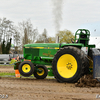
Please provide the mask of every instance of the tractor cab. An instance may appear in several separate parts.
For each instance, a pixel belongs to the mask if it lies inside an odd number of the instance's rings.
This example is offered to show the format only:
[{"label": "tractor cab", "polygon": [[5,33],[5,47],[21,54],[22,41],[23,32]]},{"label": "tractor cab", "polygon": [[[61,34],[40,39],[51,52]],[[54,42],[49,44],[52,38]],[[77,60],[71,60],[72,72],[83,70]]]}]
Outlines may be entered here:
[{"label": "tractor cab", "polygon": [[85,47],[88,45],[90,34],[89,30],[83,29],[78,29],[75,34],[75,38],[74,43],[80,43],[84,44]]}]

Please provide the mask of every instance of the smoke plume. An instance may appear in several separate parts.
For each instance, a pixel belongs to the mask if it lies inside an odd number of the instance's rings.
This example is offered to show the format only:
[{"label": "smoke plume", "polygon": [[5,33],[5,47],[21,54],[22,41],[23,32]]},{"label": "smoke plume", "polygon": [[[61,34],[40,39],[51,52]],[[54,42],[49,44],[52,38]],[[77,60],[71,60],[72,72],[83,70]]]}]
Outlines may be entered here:
[{"label": "smoke plume", "polygon": [[60,29],[62,20],[62,12],[63,0],[52,0],[53,6],[53,10],[54,22],[56,34]]}]

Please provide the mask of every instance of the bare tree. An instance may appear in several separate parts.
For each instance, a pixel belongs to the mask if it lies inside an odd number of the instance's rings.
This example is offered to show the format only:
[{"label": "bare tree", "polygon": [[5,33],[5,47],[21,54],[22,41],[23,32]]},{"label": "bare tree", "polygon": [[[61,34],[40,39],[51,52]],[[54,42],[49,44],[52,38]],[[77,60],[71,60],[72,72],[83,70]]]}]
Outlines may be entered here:
[{"label": "bare tree", "polygon": [[24,32],[24,34],[23,43],[26,44],[28,43],[28,38],[27,29],[25,27]]},{"label": "bare tree", "polygon": [[30,19],[27,20],[19,23],[19,27],[20,31],[22,38],[21,36],[22,40],[22,45],[30,43],[34,43],[37,39],[38,35],[38,29],[36,29],[38,28],[34,29]]},{"label": "bare tree", "polygon": [[48,30],[44,29],[43,33],[39,35],[37,40],[36,43],[49,43],[47,32],[47,31]]},{"label": "bare tree", "polygon": [[11,38],[14,31],[13,28],[13,22],[9,20],[8,20],[5,18],[1,19],[0,20],[0,42],[3,40],[7,40]]},{"label": "bare tree", "polygon": [[11,46],[11,42],[12,38],[11,40],[13,33],[14,35],[15,31],[14,27],[13,22],[5,18],[1,19],[0,20],[0,41],[1,45],[0,43],[2,49],[2,53],[9,53],[9,51]]},{"label": "bare tree", "polygon": [[14,37],[14,42],[15,46],[20,46],[21,44],[21,35],[17,26],[15,26],[14,28],[13,39]]}]

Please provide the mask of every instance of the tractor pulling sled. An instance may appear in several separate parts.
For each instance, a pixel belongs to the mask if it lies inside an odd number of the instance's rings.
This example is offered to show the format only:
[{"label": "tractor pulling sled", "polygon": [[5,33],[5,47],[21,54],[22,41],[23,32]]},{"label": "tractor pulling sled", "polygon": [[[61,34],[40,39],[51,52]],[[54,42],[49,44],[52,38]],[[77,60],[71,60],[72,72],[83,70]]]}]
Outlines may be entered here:
[{"label": "tractor pulling sled", "polygon": [[[95,50],[95,45],[89,45],[89,40],[90,34],[89,30],[83,29],[78,29],[75,34],[75,38],[72,42],[72,43],[67,44],[63,43],[42,43],[26,44],[24,45],[23,50],[24,59],[20,61],[15,62],[14,67],[15,70],[19,70],[20,74],[23,76],[28,77],[34,74],[34,78],[35,77],[38,79],[42,79],[46,78],[47,75],[51,76],[55,75],[54,76],[58,82],[71,82],[69,83],[77,82],[79,78],[83,76],[84,74],[93,73],[93,54],[94,56],[97,52],[99,55],[99,52],[96,48]],[[46,67],[45,65],[53,66],[50,68]]]}]

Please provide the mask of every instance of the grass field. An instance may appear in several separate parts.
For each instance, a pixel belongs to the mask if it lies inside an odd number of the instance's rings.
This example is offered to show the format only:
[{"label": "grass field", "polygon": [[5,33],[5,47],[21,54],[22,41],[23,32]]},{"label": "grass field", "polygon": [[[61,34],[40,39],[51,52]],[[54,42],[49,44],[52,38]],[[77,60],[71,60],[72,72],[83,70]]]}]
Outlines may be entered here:
[{"label": "grass field", "polygon": [[5,66],[6,67],[10,67],[8,66],[13,67],[15,65],[12,65],[8,64],[10,65],[5,64],[4,66],[4,64],[0,64],[0,67]]},{"label": "grass field", "polygon": [[8,76],[6,75],[11,76],[15,76],[15,73],[11,73],[5,72],[0,72],[0,76],[2,77],[3,76]]}]

